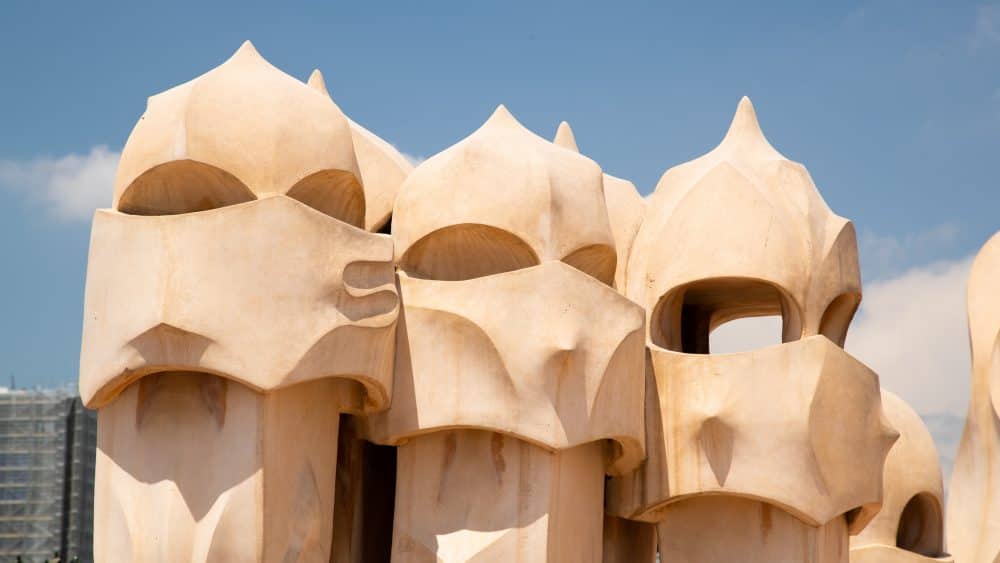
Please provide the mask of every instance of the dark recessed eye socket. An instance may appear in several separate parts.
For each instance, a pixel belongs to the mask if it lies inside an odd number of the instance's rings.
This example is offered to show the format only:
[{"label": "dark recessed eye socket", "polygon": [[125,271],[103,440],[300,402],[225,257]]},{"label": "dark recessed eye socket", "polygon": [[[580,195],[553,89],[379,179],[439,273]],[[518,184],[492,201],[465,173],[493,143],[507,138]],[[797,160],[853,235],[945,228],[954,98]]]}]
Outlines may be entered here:
[{"label": "dark recessed eye socket", "polygon": [[563,262],[577,269],[594,277],[608,285],[613,285],[617,261],[615,249],[606,245],[589,245],[575,251],[563,258]]},{"label": "dark recessed eye socket", "polygon": [[926,493],[919,493],[909,500],[902,511],[898,525],[896,543],[898,548],[930,557],[936,557],[942,555],[943,545],[943,524],[941,507],[933,495]]},{"label": "dark recessed eye socket", "polygon": [[861,295],[857,293],[846,293],[839,296],[829,303],[821,319],[819,332],[840,347],[844,347],[849,326],[861,302]]},{"label": "dark recessed eye socket", "polygon": [[214,166],[191,160],[178,160],[155,166],[136,178],[123,193],[117,205],[118,210],[124,213],[139,215],[170,215],[203,211],[251,201],[256,199],[253,193],[236,177]]},{"label": "dark recessed eye socket", "polygon": [[288,190],[287,195],[325,214],[359,228],[364,228],[365,212],[366,208],[363,187],[353,173],[341,170],[324,170],[305,177]]},{"label": "dark recessed eye socket", "polygon": [[714,329],[727,322],[754,317],[777,316],[781,318],[780,343],[796,340],[801,336],[801,325],[799,312],[789,297],[773,284],[759,280],[744,278],[716,278],[693,282],[677,288],[662,297],[653,310],[650,327],[650,336],[654,344],[663,348],[686,353],[705,354],[710,353],[710,335]]},{"label": "dark recessed eye socket", "polygon": [[531,267],[539,264],[538,258],[532,249],[521,239],[507,231],[480,224],[461,224],[437,230],[425,236],[409,248],[400,260],[400,268],[413,277],[445,281],[466,280]]}]

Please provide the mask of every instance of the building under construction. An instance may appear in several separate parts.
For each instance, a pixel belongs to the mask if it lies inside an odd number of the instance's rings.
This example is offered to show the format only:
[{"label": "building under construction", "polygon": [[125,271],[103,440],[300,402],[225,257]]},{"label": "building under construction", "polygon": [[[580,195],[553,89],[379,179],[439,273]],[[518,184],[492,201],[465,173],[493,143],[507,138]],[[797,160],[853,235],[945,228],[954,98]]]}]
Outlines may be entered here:
[{"label": "building under construction", "polygon": [[0,387],[0,561],[42,562],[58,557],[59,561],[91,562],[94,480],[96,453],[96,413],[83,408],[75,393],[64,390],[11,390]]}]

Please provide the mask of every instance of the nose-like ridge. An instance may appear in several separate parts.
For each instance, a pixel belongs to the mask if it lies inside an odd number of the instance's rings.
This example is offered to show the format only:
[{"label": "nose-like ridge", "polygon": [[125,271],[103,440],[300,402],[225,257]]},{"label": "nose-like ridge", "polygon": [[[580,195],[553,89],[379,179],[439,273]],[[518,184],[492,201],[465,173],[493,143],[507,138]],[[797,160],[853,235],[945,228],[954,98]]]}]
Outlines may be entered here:
[{"label": "nose-like ridge", "polygon": [[[654,347],[650,349],[659,420],[647,418],[648,453],[662,458],[650,460],[633,475],[613,480],[609,486],[609,513],[621,517],[656,520],[655,511],[681,499],[698,495],[727,495],[758,499],[790,511],[803,521],[818,525],[860,507],[877,507],[880,499],[882,468],[886,451],[885,419],[881,414],[877,376],[823,336],[814,336],[795,342],[744,353],[717,355],[684,354]],[[760,479],[761,468],[780,474],[780,478]]]},{"label": "nose-like ridge", "polygon": [[630,470],[642,460],[643,342],[642,310],[602,282],[561,262],[548,262],[538,266],[469,280],[435,281],[399,274],[399,285],[406,330],[398,349],[408,351],[397,359],[393,408],[369,418],[370,439],[379,443],[396,444],[411,437],[444,428],[497,428],[505,433],[553,449],[566,449],[597,440],[616,440],[627,453],[613,471]]},{"label": "nose-like ridge", "polygon": [[193,368],[199,365],[202,357],[209,346],[213,343],[212,339],[178,327],[166,322],[162,322],[137,336],[129,341],[128,345],[140,356],[142,365],[149,366],[171,366],[179,368]]},{"label": "nose-like ridge", "polygon": [[718,417],[712,416],[704,421],[698,434],[698,442],[703,454],[706,458],[719,485],[724,487],[732,463],[735,429]]}]

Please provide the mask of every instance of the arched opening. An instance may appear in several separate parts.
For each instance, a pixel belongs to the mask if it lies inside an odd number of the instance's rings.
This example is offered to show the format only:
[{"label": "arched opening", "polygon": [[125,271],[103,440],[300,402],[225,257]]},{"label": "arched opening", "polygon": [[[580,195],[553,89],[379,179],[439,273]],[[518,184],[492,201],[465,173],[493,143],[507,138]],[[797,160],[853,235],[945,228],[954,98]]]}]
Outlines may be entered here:
[{"label": "arched opening", "polygon": [[247,202],[256,199],[253,193],[236,177],[216,167],[194,160],[178,160],[155,166],[137,177],[124,191],[118,202],[117,209],[124,213],[139,215],[169,215],[196,212]]},{"label": "arched opening", "polygon": [[437,230],[420,239],[407,250],[400,261],[400,268],[413,277],[446,281],[466,280],[539,265],[539,261],[533,250],[522,240],[508,231],[480,224],[461,224]]},{"label": "arched opening", "polygon": [[732,321],[762,317],[780,317],[780,329],[776,333],[780,338],[765,337],[766,345],[796,340],[802,335],[799,311],[788,296],[775,285],[761,280],[745,278],[716,278],[696,281],[674,289],[662,298],[653,310],[650,333],[654,344],[667,349],[686,353],[703,354],[714,352],[710,348],[710,335],[718,327]]},{"label": "arched opening", "polygon": [[939,556],[943,549],[943,527],[941,507],[934,496],[928,493],[919,493],[911,498],[905,506],[900,516],[897,531],[896,544],[898,548],[923,555],[933,557]]},{"label": "arched opening", "polygon": [[364,228],[365,208],[365,199],[362,185],[351,172],[339,170],[324,170],[307,176],[295,184],[286,195],[295,199],[325,214],[359,228]]}]

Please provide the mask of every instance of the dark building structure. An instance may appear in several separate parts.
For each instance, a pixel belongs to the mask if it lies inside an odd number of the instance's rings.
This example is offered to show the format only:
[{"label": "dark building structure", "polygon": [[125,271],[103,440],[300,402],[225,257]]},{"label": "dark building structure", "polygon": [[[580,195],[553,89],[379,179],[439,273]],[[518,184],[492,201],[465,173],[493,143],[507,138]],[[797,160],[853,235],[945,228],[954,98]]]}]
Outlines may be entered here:
[{"label": "dark building structure", "polygon": [[56,555],[63,561],[92,562],[94,476],[96,457],[96,413],[85,409],[76,394],[65,390],[11,390],[0,387],[0,561],[15,561],[19,555],[25,563],[46,561]]}]

